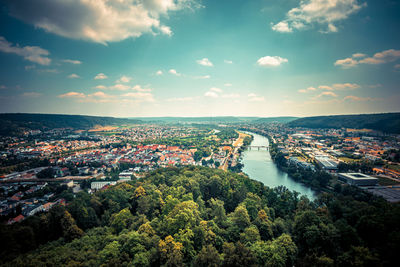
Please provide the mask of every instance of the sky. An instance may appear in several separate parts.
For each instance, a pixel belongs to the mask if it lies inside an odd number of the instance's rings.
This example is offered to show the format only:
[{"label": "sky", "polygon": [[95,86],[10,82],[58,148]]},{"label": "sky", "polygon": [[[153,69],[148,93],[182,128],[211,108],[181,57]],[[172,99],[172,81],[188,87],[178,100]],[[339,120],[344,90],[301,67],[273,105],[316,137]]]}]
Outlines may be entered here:
[{"label": "sky", "polygon": [[261,117],[400,112],[400,1],[386,0],[166,0],[0,0],[0,113],[25,112],[36,113],[79,114],[124,117],[173,116],[257,116]]}]

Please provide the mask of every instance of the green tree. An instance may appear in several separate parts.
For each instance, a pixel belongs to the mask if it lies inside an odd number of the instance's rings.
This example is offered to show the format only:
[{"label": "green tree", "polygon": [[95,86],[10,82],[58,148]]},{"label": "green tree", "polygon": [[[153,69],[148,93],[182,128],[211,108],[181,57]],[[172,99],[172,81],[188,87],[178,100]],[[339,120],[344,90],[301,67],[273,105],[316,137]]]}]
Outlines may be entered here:
[{"label": "green tree", "polygon": [[132,223],[134,218],[128,208],[126,208],[117,213],[112,215],[110,222],[110,225],[114,230],[117,233],[121,232],[124,229],[128,228]]},{"label": "green tree", "polygon": [[206,267],[210,266],[211,267],[216,267],[221,265],[222,263],[221,255],[220,255],[215,247],[211,245],[207,245],[206,247],[205,245],[197,255],[193,265],[197,267]]},{"label": "green tree", "polygon": [[63,236],[67,241],[70,241],[76,238],[80,238],[84,233],[76,224],[75,221],[71,215],[68,211],[64,211],[64,215],[61,219],[61,225]]}]

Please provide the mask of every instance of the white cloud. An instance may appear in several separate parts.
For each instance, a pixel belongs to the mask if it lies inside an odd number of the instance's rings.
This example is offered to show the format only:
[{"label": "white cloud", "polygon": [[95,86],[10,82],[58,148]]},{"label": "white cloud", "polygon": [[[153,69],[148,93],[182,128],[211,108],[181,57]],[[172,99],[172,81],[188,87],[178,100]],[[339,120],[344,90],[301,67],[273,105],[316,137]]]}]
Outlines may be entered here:
[{"label": "white cloud", "polygon": [[37,46],[27,46],[21,47],[17,45],[15,46],[11,43],[7,41],[4,37],[0,36],[0,51],[6,53],[10,53],[15,54],[21,56],[26,60],[42,65],[50,65],[51,61],[52,60],[48,57],[50,53],[48,51]]},{"label": "white cloud", "polygon": [[106,86],[102,85],[98,85],[94,88],[101,90],[105,90],[108,88]]},{"label": "white cloud", "polygon": [[231,83],[225,83],[224,86],[229,87],[233,86],[232,85]]},{"label": "white cloud", "polygon": [[130,89],[131,87],[127,85],[123,84],[116,84],[114,85],[109,87],[109,89],[114,90],[120,90],[124,91]]},{"label": "white cloud", "polygon": [[200,6],[193,0],[71,0],[67,1],[63,0],[40,0],[36,1],[26,0],[20,0],[18,1],[8,1],[10,15],[44,30],[65,37],[75,39],[81,39],[101,43],[120,41],[132,37],[138,37],[145,33],[173,35],[171,29],[167,26],[161,23],[160,17],[168,18],[169,12],[185,9],[193,9]]},{"label": "white cloud", "polygon": [[62,62],[67,63],[73,64],[76,65],[82,64],[82,62],[78,60],[65,59],[63,60],[62,61]]},{"label": "white cloud", "polygon": [[313,87],[309,87],[306,89],[301,89],[297,91],[301,93],[306,93],[311,91],[315,91],[317,89]]},{"label": "white cloud", "polygon": [[325,85],[321,85],[317,88],[325,90],[332,90],[334,89],[330,86]]},{"label": "white cloud", "polygon": [[313,100],[318,99],[324,97],[324,96],[337,97],[337,94],[331,91],[325,91],[314,97],[311,99],[315,99]]},{"label": "white cloud", "polygon": [[367,55],[361,53],[357,53],[353,54],[351,58],[349,58],[338,60],[333,64],[336,66],[340,66],[344,68],[350,68],[355,66],[359,64],[382,64],[397,61],[400,57],[400,50],[391,49],[376,53],[371,57],[366,57]]},{"label": "white cloud", "polygon": [[181,76],[180,72],[179,74],[175,69],[171,69],[170,68],[169,73],[174,75],[177,76]]},{"label": "white cloud", "polygon": [[155,100],[153,96],[153,94],[146,92],[132,92],[121,95],[124,97],[128,97],[132,99],[136,102],[155,102]]},{"label": "white cloud", "polygon": [[112,98],[115,96],[112,96],[100,91],[96,92],[92,94],[89,94],[88,97],[92,97],[105,98]]},{"label": "white cloud", "polygon": [[214,98],[218,98],[218,94],[216,92],[212,91],[207,91],[204,95],[204,96]]},{"label": "white cloud", "polygon": [[211,87],[213,88],[210,88],[210,91],[218,93],[221,93],[223,90],[219,88],[215,87]]},{"label": "white cloud", "polygon": [[336,66],[340,66],[344,68],[350,68],[356,66],[358,63],[358,61],[353,59],[354,58],[347,58],[339,60],[338,60],[333,64]]},{"label": "white cloud", "polygon": [[103,103],[114,102],[118,102],[117,97],[116,95],[109,95],[103,92],[99,91],[92,94],[89,94],[85,95],[84,93],[74,92],[69,92],[65,94],[60,95],[57,97],[64,98],[69,98],[76,99],[78,102],[83,103]]},{"label": "white cloud", "polygon": [[289,27],[289,25],[287,21],[282,21],[274,25],[272,25],[272,30],[280,32],[286,32],[286,33],[294,31]]},{"label": "white cloud", "polygon": [[289,33],[296,29],[296,30],[317,25],[322,25],[325,29],[321,30],[321,32],[338,32],[338,28],[333,24],[346,19],[351,15],[367,5],[364,3],[360,4],[358,0],[302,0],[298,7],[292,8],[286,15],[287,18],[271,26],[274,31]]},{"label": "white cloud", "polygon": [[[318,86],[318,89],[331,91],[338,90],[353,90],[361,87],[359,85],[355,83],[337,83],[330,86],[326,85],[322,85]],[[318,90],[314,87],[309,87],[306,89],[301,89],[297,91],[301,93],[306,93]],[[330,93],[326,93],[322,95],[331,95]]]},{"label": "white cloud", "polygon": [[260,57],[262,58],[258,59],[257,63],[259,66],[270,67],[274,67],[279,66],[283,63],[285,63],[289,61],[285,58],[284,58],[277,56],[266,56],[264,57]]},{"label": "white cloud", "polygon": [[139,85],[136,85],[132,87],[128,85],[119,83],[118,83],[111,86],[106,87],[108,86],[100,85],[99,85],[94,88],[101,90],[112,90],[123,91],[132,90],[140,92],[150,92],[153,90],[150,88],[143,88]]},{"label": "white cloud", "polygon": [[400,50],[389,49],[381,52],[376,53],[373,57],[365,58],[359,61],[360,64],[379,64],[391,62],[395,61],[400,58]]},{"label": "white cloud", "polygon": [[73,74],[68,75],[67,77],[71,79],[80,78],[80,76],[76,74],[73,73]]},{"label": "white cloud", "polygon": [[224,63],[229,64],[233,64],[233,61],[231,60],[224,60]]},{"label": "white cloud", "polygon": [[98,74],[94,77],[95,80],[99,80],[106,79],[109,77],[103,73],[100,73]]},{"label": "white cloud", "polygon": [[262,96],[258,96],[258,95],[254,93],[250,93],[249,95],[248,93],[248,101],[251,102],[264,102],[265,100],[266,99]]},{"label": "white cloud", "polygon": [[205,58],[201,59],[196,61],[196,62],[201,65],[210,67],[214,65],[213,64],[208,58]]},{"label": "white cloud", "polygon": [[362,58],[368,56],[366,54],[360,53],[356,53],[351,56],[354,58]]},{"label": "white cloud", "polygon": [[344,90],[348,89],[352,90],[355,89],[360,88],[360,85],[353,83],[345,83],[341,84],[337,83],[338,84],[333,84],[332,87],[336,90]]},{"label": "white cloud", "polygon": [[173,33],[170,27],[163,25],[161,26],[160,27],[160,31],[164,34],[170,36],[172,36]]},{"label": "white cloud", "polygon": [[132,78],[124,75],[122,76],[120,76],[122,77],[115,82],[119,83],[126,83],[130,82]]},{"label": "white cloud", "polygon": [[204,75],[202,76],[195,76],[192,78],[197,79],[209,79],[212,77],[209,75]]},{"label": "white cloud", "polygon": [[86,97],[85,94],[77,92],[67,92],[69,93],[62,94],[57,97],[64,98],[84,98]]},{"label": "white cloud", "polygon": [[139,85],[136,85],[132,87],[133,90],[141,92],[149,92],[153,90],[150,88],[143,88]]},{"label": "white cloud", "polygon": [[352,95],[344,97],[344,100],[349,100],[361,102],[359,101],[371,101],[376,100],[376,99],[369,97],[363,97],[353,96]]},{"label": "white cloud", "polygon": [[156,73],[157,76],[163,75],[163,72],[160,70],[159,69]]}]

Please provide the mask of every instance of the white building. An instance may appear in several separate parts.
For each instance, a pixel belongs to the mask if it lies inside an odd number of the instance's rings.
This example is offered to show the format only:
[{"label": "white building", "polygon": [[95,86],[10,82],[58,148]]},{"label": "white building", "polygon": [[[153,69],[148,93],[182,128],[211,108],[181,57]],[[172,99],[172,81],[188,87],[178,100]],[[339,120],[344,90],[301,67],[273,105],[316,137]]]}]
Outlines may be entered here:
[{"label": "white building", "polygon": [[107,185],[115,185],[116,183],[116,181],[96,181],[91,183],[91,189],[94,190],[98,190],[102,188]]}]

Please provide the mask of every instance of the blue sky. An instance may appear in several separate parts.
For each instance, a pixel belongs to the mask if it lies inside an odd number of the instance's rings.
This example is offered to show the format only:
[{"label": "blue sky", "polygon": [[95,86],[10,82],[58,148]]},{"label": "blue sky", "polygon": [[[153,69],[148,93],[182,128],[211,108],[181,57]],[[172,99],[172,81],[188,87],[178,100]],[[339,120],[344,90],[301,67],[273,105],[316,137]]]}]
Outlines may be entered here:
[{"label": "blue sky", "polygon": [[400,2],[391,0],[372,1],[356,0],[202,0],[68,0],[3,0],[0,5],[0,112],[26,112],[101,115],[125,117],[138,116],[280,116],[291,115],[298,116],[387,112],[400,111],[400,32]]}]

